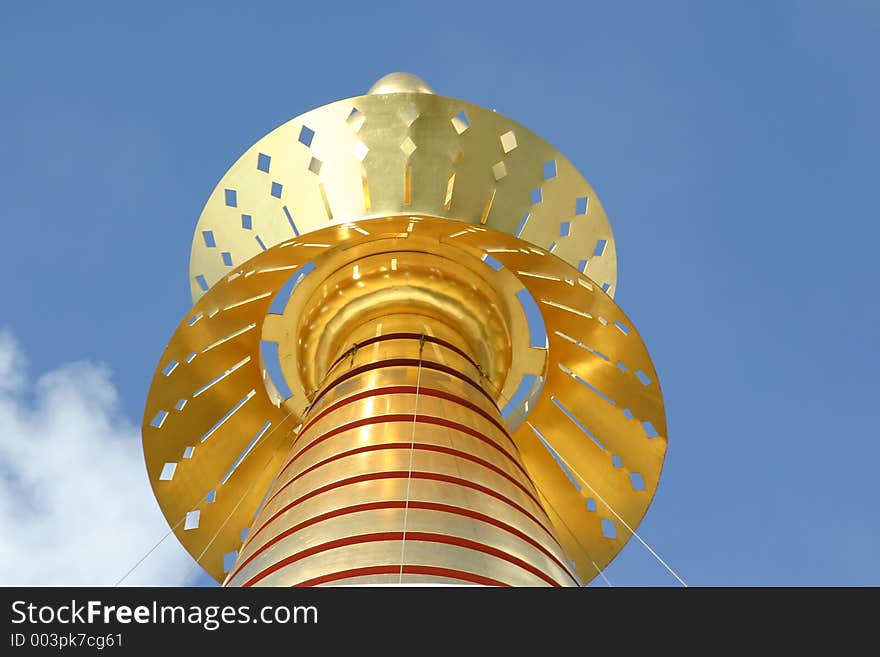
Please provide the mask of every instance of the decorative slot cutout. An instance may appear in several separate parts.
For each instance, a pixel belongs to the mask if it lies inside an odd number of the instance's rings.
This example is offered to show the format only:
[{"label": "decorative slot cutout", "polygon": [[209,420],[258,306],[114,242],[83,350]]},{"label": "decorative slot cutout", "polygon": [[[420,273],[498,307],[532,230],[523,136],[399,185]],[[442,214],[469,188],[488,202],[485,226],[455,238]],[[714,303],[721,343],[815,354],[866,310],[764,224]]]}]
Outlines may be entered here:
[{"label": "decorative slot cutout", "polygon": [[358,108],[353,108],[350,113],[346,120],[346,122],[352,130],[356,133],[360,130],[365,120],[364,114],[357,109]]},{"label": "decorative slot cutout", "polygon": [[646,487],[643,478],[641,474],[637,472],[631,472],[630,475],[630,479],[633,490],[639,491],[646,490]]},{"label": "decorative slot cutout", "polygon": [[292,216],[289,210],[288,210],[287,206],[283,206],[283,210],[290,225],[296,237],[300,236],[299,232]]},{"label": "decorative slot cutout", "polygon": [[252,215],[242,214],[241,217],[241,222],[242,228],[247,230],[251,230],[253,226]]},{"label": "decorative slot cutout", "polygon": [[566,465],[562,459],[545,438],[541,431],[536,427],[530,423],[529,424],[535,434],[554,459],[576,490],[580,491],[581,487],[576,478]]},{"label": "decorative slot cutout", "polygon": [[200,517],[200,511],[198,510],[187,512],[184,526],[184,530],[190,530],[197,529],[199,525]]},{"label": "decorative slot cutout", "polygon": [[169,412],[165,410],[160,410],[153,419],[150,423],[150,425],[156,428],[161,428],[165,420],[168,416]]},{"label": "decorative slot cutout", "polygon": [[642,384],[646,386],[650,385],[652,381],[642,370],[636,370],[635,374]]},{"label": "decorative slot cutout", "polygon": [[577,382],[587,388],[595,394],[611,405],[616,406],[616,402],[610,397],[594,386],[579,376],[562,363],[558,363],[558,367]]},{"label": "decorative slot cutout", "polygon": [[271,426],[271,421],[267,421],[250,441],[241,453],[236,459],[221,480],[221,484],[225,484],[234,472],[249,454],[253,448]]},{"label": "decorative slot cutout", "polygon": [[598,257],[603,255],[607,244],[607,240],[601,239],[597,241],[593,254],[594,257]]},{"label": "decorative slot cutout", "polygon": [[237,194],[236,190],[228,189],[224,189],[225,197],[225,202],[226,206],[233,207],[237,207]]},{"label": "decorative slot cutout", "polygon": [[265,173],[268,173],[270,169],[270,164],[271,160],[270,156],[259,152],[257,163],[257,169]]},{"label": "decorative slot cutout", "polygon": [[612,539],[617,539],[617,534],[616,525],[614,521],[609,519],[601,519],[601,526],[602,534],[605,538]]},{"label": "decorative slot cutout", "polygon": [[515,135],[513,131],[509,131],[500,136],[500,140],[502,148],[505,153],[508,153],[513,150],[517,147],[517,143]]},{"label": "decorative slot cutout", "polygon": [[353,152],[355,156],[359,161],[363,162],[367,155],[369,151],[368,147],[364,143],[357,140],[353,148]]},{"label": "decorative slot cutout", "polygon": [[315,132],[306,126],[304,124],[301,129],[298,139],[299,142],[310,148],[315,134]]},{"label": "decorative slot cutout", "polygon": [[450,120],[454,128],[459,135],[466,131],[470,126],[469,120],[464,111],[461,111]]},{"label": "decorative slot cutout", "polygon": [[214,237],[213,232],[209,230],[202,232],[203,237],[206,247],[211,248],[216,247],[216,243]]},{"label": "decorative slot cutout", "polygon": [[642,425],[648,438],[653,438],[659,436],[659,434],[654,427],[651,422],[646,420],[642,422]]},{"label": "decorative slot cutout", "polygon": [[575,203],[575,215],[584,215],[587,213],[588,205],[588,198],[585,196],[576,198]]},{"label": "decorative slot cutout", "polygon": [[551,180],[557,176],[557,166],[555,160],[551,160],[543,164],[543,172],[544,180]]},{"label": "decorative slot cutout", "polygon": [[561,403],[555,396],[551,396],[551,400],[566,416],[570,420],[588,437],[592,440],[594,444],[604,451],[606,451],[606,448],[602,442],[598,440],[592,432]]},{"label": "decorative slot cutout", "polygon": [[498,271],[503,268],[503,264],[493,257],[487,254],[485,254],[481,259],[495,271]]},{"label": "decorative slot cutout", "polygon": [[163,468],[159,477],[159,481],[168,481],[172,480],[175,471],[178,463],[173,463],[169,462],[164,464]]},{"label": "decorative slot cutout", "polygon": [[270,193],[273,197],[277,198],[281,198],[283,187],[284,186],[280,183],[272,181]]},{"label": "decorative slot cutout", "polygon": [[216,423],[200,438],[200,444],[206,441],[231,417],[250,399],[256,394],[255,390],[252,390],[239,401]]}]

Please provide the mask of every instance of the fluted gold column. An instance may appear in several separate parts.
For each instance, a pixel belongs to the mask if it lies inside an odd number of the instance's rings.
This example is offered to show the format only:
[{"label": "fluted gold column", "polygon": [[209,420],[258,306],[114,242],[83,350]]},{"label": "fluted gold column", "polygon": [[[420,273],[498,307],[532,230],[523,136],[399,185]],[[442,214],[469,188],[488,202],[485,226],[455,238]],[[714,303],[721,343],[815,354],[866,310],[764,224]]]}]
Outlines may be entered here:
[{"label": "fluted gold column", "polygon": [[225,583],[239,586],[395,583],[445,583],[503,585],[568,586],[577,584],[535,490],[493,400],[481,384],[481,372],[456,331],[443,323],[420,316],[394,316],[372,321],[356,330],[348,350],[337,355],[314,399],[301,430],[273,484]]}]

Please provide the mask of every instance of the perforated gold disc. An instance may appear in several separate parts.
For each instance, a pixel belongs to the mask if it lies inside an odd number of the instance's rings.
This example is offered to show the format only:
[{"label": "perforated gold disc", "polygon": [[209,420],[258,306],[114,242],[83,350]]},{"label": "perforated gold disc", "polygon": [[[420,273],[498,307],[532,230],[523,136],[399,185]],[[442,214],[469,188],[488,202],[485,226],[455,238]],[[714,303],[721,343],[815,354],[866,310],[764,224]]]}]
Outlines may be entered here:
[{"label": "perforated gold disc", "polygon": [[[455,253],[461,267],[485,268],[480,277],[505,276],[516,283],[498,285],[512,308],[524,290],[540,310],[547,342],[510,368],[513,373],[494,382],[499,407],[509,407],[518,379],[530,373],[543,381],[508,415],[522,459],[546,505],[561,542],[583,580],[588,581],[618,553],[631,535],[622,522],[635,529],[646,511],[658,484],[666,448],[666,423],[659,383],[647,351],[635,328],[600,285],[558,256],[560,247],[553,253],[486,225],[419,216],[398,216],[324,227],[297,238],[283,240],[236,267],[211,269],[214,286],[201,296],[173,336],[154,374],[143,422],[144,450],[150,480],[157,498],[178,539],[214,578],[224,579],[224,556],[237,550],[291,442],[309,400],[305,385],[300,396],[282,400],[260,360],[260,342],[266,323],[279,315],[268,312],[279,290],[309,262],[317,271],[338,266],[362,244],[383,244],[374,252],[415,251]],[[533,333],[527,312],[510,314],[518,335]],[[613,264],[595,270],[613,273]],[[205,247],[198,257],[219,247]]]}]

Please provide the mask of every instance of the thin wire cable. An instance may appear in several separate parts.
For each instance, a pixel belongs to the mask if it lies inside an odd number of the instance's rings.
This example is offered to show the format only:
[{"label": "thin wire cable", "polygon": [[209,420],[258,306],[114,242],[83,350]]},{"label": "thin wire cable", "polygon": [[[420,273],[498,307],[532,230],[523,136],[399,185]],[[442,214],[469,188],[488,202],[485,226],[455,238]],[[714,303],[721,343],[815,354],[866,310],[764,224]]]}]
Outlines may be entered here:
[{"label": "thin wire cable", "polygon": [[[655,558],[671,574],[685,587],[689,587],[687,584],[657,553],[617,512],[612,506],[605,501],[602,497],[577,470],[573,467],[556,451],[557,456],[568,469],[578,477],[600,502],[606,506],[611,512],[626,528]],[[531,423],[527,423],[531,426]]]},{"label": "thin wire cable", "polygon": [[[232,517],[241,505],[244,500],[251,492],[260,476],[266,471],[268,467],[275,459],[284,440],[278,442],[273,451],[261,469],[259,475],[253,478],[246,491],[240,496],[239,500],[235,506],[226,517],[211,539],[201,552],[187,575],[182,581],[184,584],[190,578],[196,567]],[[268,486],[267,491],[271,490],[275,484],[280,473],[280,468]],[[276,428],[280,427],[287,418],[276,426]],[[289,438],[291,432],[290,429],[285,437]],[[290,417],[292,411],[286,416]],[[224,585],[228,577],[224,579]]]},{"label": "thin wire cable", "polygon": [[571,529],[565,521],[563,516],[559,514],[550,500],[536,484],[534,484],[536,489],[541,497],[543,498],[555,515],[559,518],[563,525],[578,545],[585,553],[599,575],[605,582],[609,589],[613,587],[611,583],[600,567],[596,563],[589,551],[581,542],[575,533]]},{"label": "thin wire cable", "polygon": [[[174,532],[186,520],[187,512],[138,560],[114,585],[114,588],[119,587],[122,582],[126,579]],[[252,451],[267,440],[275,431],[287,421],[294,412],[290,411],[275,427],[264,436],[252,447]],[[188,505],[191,508],[200,506],[207,500],[207,493],[194,504]],[[272,458],[265,464],[260,474],[265,470]]]},{"label": "thin wire cable", "polygon": [[420,392],[420,382],[422,367],[422,360],[425,341],[425,337],[423,334],[420,341],[419,354],[419,359],[414,406],[408,471],[405,500],[400,563],[399,580],[398,584],[402,583],[404,566],[405,546],[407,527],[411,478],[414,454],[414,445],[417,422],[418,405]]},{"label": "thin wire cable", "polygon": [[[559,518],[563,525],[578,545],[585,553],[599,575],[605,582],[608,587],[613,588],[613,586],[605,574],[603,569],[598,566],[589,551],[571,529],[565,521],[563,516],[558,513],[547,495],[542,492],[533,480],[532,483],[539,494],[547,503],[553,512]],[[491,380],[479,366],[478,371],[494,390],[498,397],[505,401],[505,406],[511,402],[497,386]]]}]

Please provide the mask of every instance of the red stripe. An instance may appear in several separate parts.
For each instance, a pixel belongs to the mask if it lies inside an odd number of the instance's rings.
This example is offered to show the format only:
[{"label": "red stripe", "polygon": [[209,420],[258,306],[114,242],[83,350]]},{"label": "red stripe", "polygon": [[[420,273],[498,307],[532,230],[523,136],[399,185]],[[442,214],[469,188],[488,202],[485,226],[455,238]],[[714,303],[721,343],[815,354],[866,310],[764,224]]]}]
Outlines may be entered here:
[{"label": "red stripe", "polygon": [[245,545],[249,544],[267,526],[281,515],[299,504],[320,494],[345,486],[362,482],[389,479],[411,478],[446,482],[473,489],[495,498],[514,508],[528,517],[544,530],[552,540],[556,541],[554,534],[546,525],[522,506],[497,492],[489,488],[461,478],[430,472],[412,471],[388,471],[359,475],[334,482],[313,490],[287,504],[269,518],[257,529],[250,532]]},{"label": "red stripe", "polygon": [[[402,414],[393,414],[360,419],[338,427],[318,436],[298,452],[289,458],[276,476],[278,481],[284,473],[298,458],[316,445],[344,432],[365,426],[398,422],[429,424],[441,426],[455,430],[470,436],[493,447],[503,454],[528,478],[528,473],[516,458],[497,443],[484,434],[464,425],[441,418],[422,415],[417,416]],[[303,435],[302,431],[294,442],[294,446]],[[516,447],[515,443],[506,435],[511,444]]]},{"label": "red stripe", "polygon": [[[453,351],[465,359],[478,370],[480,369],[478,364],[468,355],[462,350],[453,344],[441,339],[426,335],[414,333],[407,333],[402,332],[387,334],[370,338],[354,345],[358,349],[377,343],[384,341],[399,339],[405,339],[422,340],[445,347]],[[350,350],[344,353],[333,362],[327,370],[330,371],[343,360],[351,355]]]},{"label": "red stripe", "polygon": [[379,361],[354,368],[337,378],[325,387],[321,391],[311,403],[311,407],[316,405],[323,396],[331,389],[349,379],[360,374],[377,369],[382,369],[390,367],[405,366],[421,367],[427,369],[444,372],[469,384],[489,400],[497,408],[495,401],[481,386],[468,377],[448,366],[421,359],[399,358]]},{"label": "red stripe", "polygon": [[[228,576],[229,581],[235,577],[254,559],[272,546],[296,532],[329,519],[364,511],[401,508],[407,508],[407,502],[393,500],[387,501],[359,504],[327,512],[301,522],[277,535],[259,547]],[[481,513],[468,509],[451,505],[420,501],[409,501],[408,508],[431,510],[467,517],[492,525],[518,537],[540,551],[576,581],[569,568],[559,561],[554,554],[537,541],[518,529],[506,523]]]},{"label": "red stripe", "polygon": [[495,425],[509,438],[509,434],[506,427],[477,405],[462,397],[440,390],[414,386],[398,385],[400,386],[390,386],[363,391],[334,403],[320,412],[316,417],[312,419],[300,430],[300,434],[304,433],[314,424],[329,413],[351,403],[375,396],[397,394],[417,394],[445,399],[474,411]]},{"label": "red stripe", "polygon": [[[242,585],[242,587],[250,587],[271,574],[302,559],[337,548],[374,542],[395,541],[404,539],[404,532],[377,532],[338,539],[311,547],[289,556],[267,567]],[[560,587],[560,584],[539,569],[525,561],[491,546],[463,538],[428,532],[406,532],[406,540],[452,545],[484,553],[509,562],[535,575],[552,586]]]},{"label": "red stripe", "polygon": [[[429,575],[447,577],[482,585],[491,586],[509,587],[509,585],[499,581],[469,572],[454,569],[420,565],[403,565],[402,574]],[[309,587],[349,578],[368,575],[397,574],[401,572],[400,566],[375,566],[352,569],[329,574],[307,580],[296,585],[298,587]]]},{"label": "red stripe", "polygon": [[[518,487],[540,507],[540,502],[524,485],[509,474],[491,463],[474,455],[447,447],[426,443],[397,442],[399,443],[380,443],[357,448],[336,454],[307,468],[284,483],[279,489],[266,499],[265,505],[269,504],[284,490],[294,482],[309,472],[342,458],[366,452],[396,449],[418,449],[424,451],[434,451],[465,459],[483,466],[502,476]],[[528,480],[528,474],[523,470],[524,474]],[[518,465],[515,461],[511,461],[516,465]]]},{"label": "red stripe", "polygon": [[[461,433],[467,434],[484,442],[488,441],[494,443],[488,436],[466,425],[435,416],[407,414],[400,413],[375,416],[359,419],[336,427],[318,436],[290,458],[285,467],[316,445],[332,437],[349,430],[376,424],[384,424],[397,422],[430,424],[452,429]],[[517,462],[518,467],[525,473],[522,467],[511,454],[495,443],[496,447],[502,451],[513,461]],[[516,445],[508,435],[504,435],[516,450]],[[302,431],[294,442],[294,447],[303,435]]]}]

